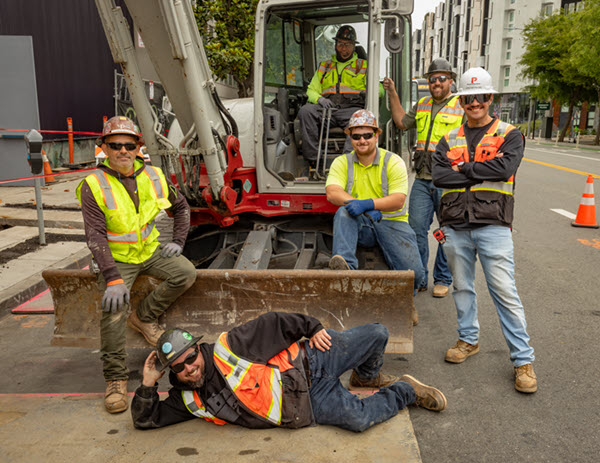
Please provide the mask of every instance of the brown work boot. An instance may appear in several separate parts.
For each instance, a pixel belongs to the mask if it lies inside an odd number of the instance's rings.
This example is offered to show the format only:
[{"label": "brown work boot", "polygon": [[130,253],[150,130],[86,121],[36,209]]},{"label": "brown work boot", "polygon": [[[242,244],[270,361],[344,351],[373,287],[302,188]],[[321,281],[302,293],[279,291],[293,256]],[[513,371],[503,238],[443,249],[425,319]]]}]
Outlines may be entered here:
[{"label": "brown work boot", "polygon": [[449,291],[449,287],[444,285],[439,284],[435,284],[433,290],[433,297],[440,298],[446,297],[448,295]]},{"label": "brown work boot", "polygon": [[526,364],[519,367],[514,367],[515,377],[515,389],[520,392],[527,393],[533,393],[537,391],[537,378],[535,374],[533,369],[532,364]]},{"label": "brown work boot", "polygon": [[398,381],[399,380],[397,376],[384,374],[380,372],[378,374],[375,378],[367,379],[362,379],[353,371],[350,378],[349,384],[349,388],[379,388],[386,387]]},{"label": "brown work boot", "polygon": [[441,411],[445,409],[447,405],[447,400],[443,393],[439,390],[431,386],[426,385],[417,380],[413,377],[409,375],[403,375],[399,380],[410,384],[413,388],[416,395],[416,405],[434,411]]},{"label": "brown work boot", "polygon": [[330,259],[329,264],[329,268],[332,270],[350,270],[349,266],[343,257],[339,255],[335,255]]},{"label": "brown work boot", "polygon": [[120,413],[128,409],[127,388],[127,380],[112,380],[107,382],[107,386],[104,401],[105,409],[110,413]]},{"label": "brown work boot", "polygon": [[419,318],[417,310],[413,306],[412,317],[412,322],[413,326],[414,326],[418,325],[419,321]]},{"label": "brown work boot", "polygon": [[467,357],[474,355],[479,352],[479,344],[472,345],[461,340],[458,340],[456,344],[446,352],[445,361],[452,363],[461,363],[465,361]]},{"label": "brown work boot", "polygon": [[146,340],[151,346],[156,347],[157,342],[159,338],[165,331],[159,325],[157,319],[153,322],[142,322],[139,318],[135,310],[134,309],[128,318],[127,322],[128,326],[142,334]]}]

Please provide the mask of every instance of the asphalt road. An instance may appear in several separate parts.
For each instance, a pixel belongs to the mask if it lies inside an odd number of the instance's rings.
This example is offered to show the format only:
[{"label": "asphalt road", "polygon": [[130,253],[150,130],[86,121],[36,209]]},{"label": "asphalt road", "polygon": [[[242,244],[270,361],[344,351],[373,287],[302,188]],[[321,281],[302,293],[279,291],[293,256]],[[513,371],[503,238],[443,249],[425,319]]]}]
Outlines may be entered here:
[{"label": "asphalt road", "polygon": [[[526,149],[526,157],[518,171],[514,231],[517,288],[524,304],[531,343],[535,350],[536,360],[534,364],[539,386],[537,394],[525,395],[514,390],[512,369],[506,344],[479,265],[477,269],[477,287],[481,328],[480,353],[457,365],[443,362],[444,351],[453,345],[457,338],[455,307],[452,297],[434,300],[430,294],[418,294],[416,301],[421,320],[415,331],[415,354],[387,359],[386,369],[399,374],[406,372],[443,390],[448,400],[448,409],[439,415],[422,409],[411,410],[411,416],[424,463],[451,462],[596,462],[600,460],[600,398],[595,392],[600,381],[599,362],[600,302],[598,286],[600,267],[600,230],[571,227],[571,219],[551,210],[562,209],[576,215],[588,172],[600,177],[600,152],[541,145],[529,142]],[[600,182],[596,181],[596,194],[600,193]],[[576,173],[559,167],[580,171]]]}]

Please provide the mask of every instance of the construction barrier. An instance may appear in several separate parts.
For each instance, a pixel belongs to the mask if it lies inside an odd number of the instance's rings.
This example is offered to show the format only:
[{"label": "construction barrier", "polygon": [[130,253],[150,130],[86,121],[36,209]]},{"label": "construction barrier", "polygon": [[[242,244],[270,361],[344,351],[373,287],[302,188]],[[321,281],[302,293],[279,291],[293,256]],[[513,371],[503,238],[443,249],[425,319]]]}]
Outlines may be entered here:
[{"label": "construction barrier", "polygon": [[600,228],[596,220],[596,214],[593,187],[593,176],[589,175],[587,180],[577,214],[575,219],[572,223],[572,226],[590,228]]},{"label": "construction barrier", "polygon": [[55,178],[54,178],[48,158],[45,152],[45,150],[42,150],[44,172],[45,183],[55,182]]}]

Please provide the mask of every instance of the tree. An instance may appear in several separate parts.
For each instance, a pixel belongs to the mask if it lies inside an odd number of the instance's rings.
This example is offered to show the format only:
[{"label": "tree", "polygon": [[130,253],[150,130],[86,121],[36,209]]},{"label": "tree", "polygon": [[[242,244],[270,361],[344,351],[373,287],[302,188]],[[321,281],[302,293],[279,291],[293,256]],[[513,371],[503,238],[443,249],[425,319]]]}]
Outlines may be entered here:
[{"label": "tree", "polygon": [[598,108],[600,101],[600,26],[600,0],[586,0],[584,8],[576,13],[577,26],[576,30],[577,38],[571,45],[571,60],[573,64],[595,89],[596,93],[596,111],[595,122],[596,134],[594,144],[596,145],[600,144],[600,112]]},{"label": "tree", "polygon": [[203,0],[195,3],[194,12],[200,33],[203,38],[205,49],[211,70],[218,79],[225,80],[230,74],[238,86],[238,96],[243,97],[251,95],[253,86],[254,36],[254,27],[256,8],[259,0]]},{"label": "tree", "polygon": [[561,104],[569,103],[567,122],[559,136],[559,141],[563,141],[569,127],[575,104],[588,99],[591,93],[591,87],[588,80],[581,74],[572,60],[571,51],[572,44],[577,39],[576,20],[576,15],[555,14],[548,17],[535,18],[526,25],[523,32],[525,50],[519,62],[523,66],[522,75],[526,78],[532,78],[538,80],[538,85],[532,88],[532,96],[540,99],[553,98]]}]

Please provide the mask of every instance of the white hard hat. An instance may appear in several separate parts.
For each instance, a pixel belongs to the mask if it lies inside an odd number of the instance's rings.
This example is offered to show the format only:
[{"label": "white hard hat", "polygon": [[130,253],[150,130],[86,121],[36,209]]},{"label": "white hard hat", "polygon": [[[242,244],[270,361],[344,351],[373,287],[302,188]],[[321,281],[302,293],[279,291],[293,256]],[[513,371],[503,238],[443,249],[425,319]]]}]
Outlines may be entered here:
[{"label": "white hard hat", "polygon": [[458,88],[457,95],[489,94],[493,94],[498,93],[493,87],[491,75],[484,69],[480,67],[468,69],[460,78]]}]

